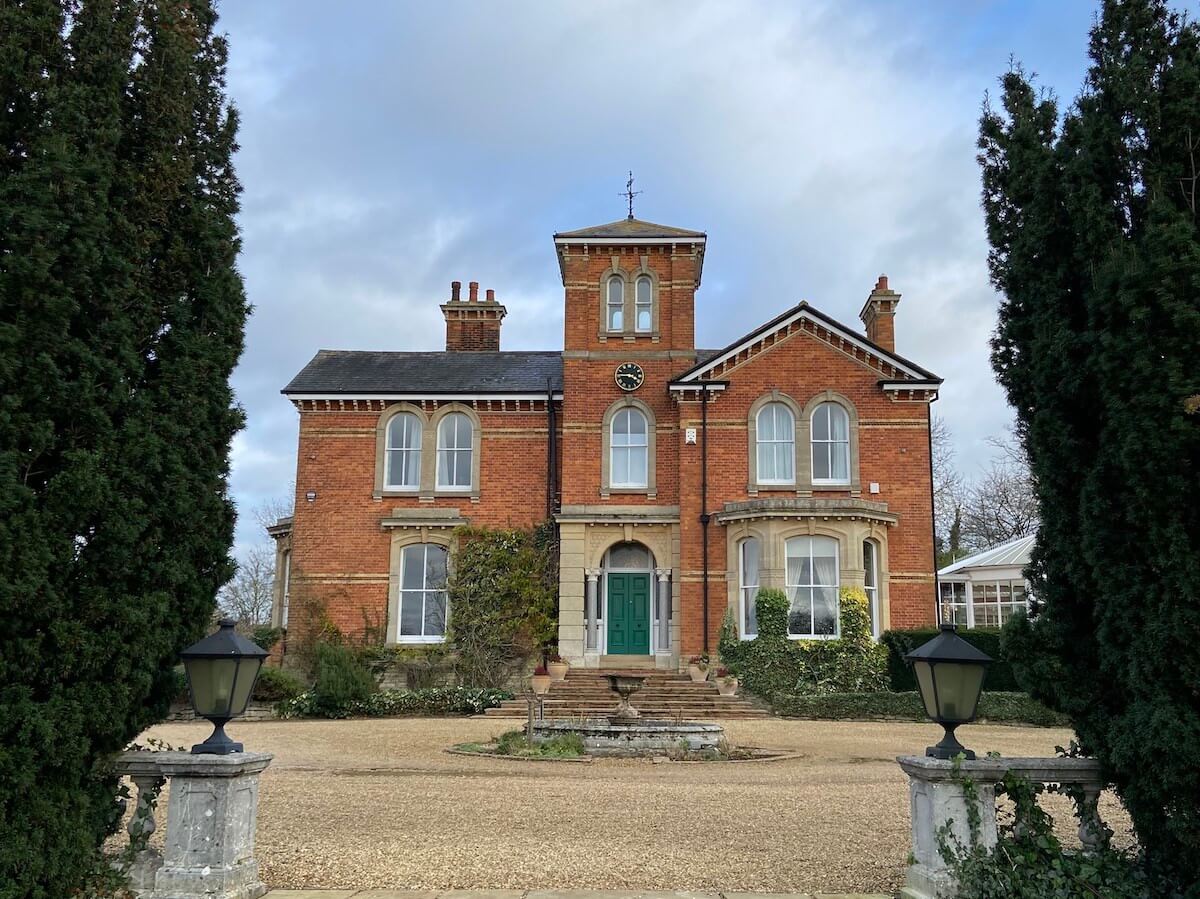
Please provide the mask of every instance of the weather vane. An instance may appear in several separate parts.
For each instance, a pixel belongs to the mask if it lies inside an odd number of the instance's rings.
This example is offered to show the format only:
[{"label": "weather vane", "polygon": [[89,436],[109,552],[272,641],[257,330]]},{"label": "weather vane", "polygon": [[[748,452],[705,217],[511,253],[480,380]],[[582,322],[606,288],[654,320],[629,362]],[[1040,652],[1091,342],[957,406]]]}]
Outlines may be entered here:
[{"label": "weather vane", "polygon": [[629,171],[626,186],[626,190],[619,195],[626,197],[628,205],[628,219],[634,220],[633,207],[633,201],[635,196],[639,195],[642,191],[636,191],[632,190],[634,181],[632,171]]}]

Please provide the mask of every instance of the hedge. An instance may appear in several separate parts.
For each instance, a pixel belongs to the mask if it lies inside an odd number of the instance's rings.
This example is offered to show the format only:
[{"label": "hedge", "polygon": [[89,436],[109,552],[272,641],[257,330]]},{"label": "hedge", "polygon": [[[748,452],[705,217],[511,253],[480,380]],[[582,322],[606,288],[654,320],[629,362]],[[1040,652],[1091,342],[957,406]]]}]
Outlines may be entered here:
[{"label": "hedge", "polygon": [[[935,628],[892,630],[884,632],[880,639],[888,652],[888,673],[893,692],[909,692],[918,689],[911,666],[903,658],[908,652],[935,637],[939,631]],[[998,629],[958,629],[958,635],[993,659],[985,678],[984,687],[985,692],[1019,692],[1021,688],[1017,681],[1012,665],[1003,656],[1001,650],[1001,634]]]},{"label": "hedge", "polygon": [[[777,695],[772,704],[775,712],[783,716],[835,720],[882,719],[927,720],[918,692],[876,692],[865,693]],[[978,712],[979,719],[994,723],[1026,724],[1036,726],[1069,726],[1068,718],[1047,708],[1021,692],[992,692],[981,695]]]},{"label": "hedge", "polygon": [[504,689],[461,687],[438,687],[415,690],[380,690],[363,699],[350,701],[343,706],[332,707],[311,690],[277,704],[276,709],[281,718],[323,717],[328,718],[463,715],[479,714],[505,700],[513,698],[513,694]]}]

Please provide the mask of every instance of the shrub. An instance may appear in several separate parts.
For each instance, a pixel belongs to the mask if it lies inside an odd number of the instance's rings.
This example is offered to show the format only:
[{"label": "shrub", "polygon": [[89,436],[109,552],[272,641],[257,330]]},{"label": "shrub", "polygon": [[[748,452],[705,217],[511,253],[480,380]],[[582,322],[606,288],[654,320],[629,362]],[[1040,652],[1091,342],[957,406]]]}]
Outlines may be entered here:
[{"label": "shrub", "polygon": [[522,730],[514,730],[503,733],[496,739],[494,752],[498,755],[515,756],[535,756],[555,758],[574,758],[584,755],[584,745],[581,735],[575,732],[569,732],[556,735],[540,742],[531,741]]},{"label": "shrub", "polygon": [[377,686],[369,670],[352,649],[339,643],[326,642],[317,644],[314,651],[313,690],[316,714],[331,718],[345,717],[354,706],[365,702],[377,691]]},{"label": "shrub", "polygon": [[258,625],[253,628],[249,638],[257,645],[264,650],[269,652],[279,641],[282,637],[282,629],[267,625]]},{"label": "shrub", "polygon": [[255,701],[266,702],[277,702],[291,699],[305,691],[306,686],[302,680],[293,673],[276,666],[264,666],[261,670],[253,692],[252,697]]},{"label": "shrub", "polygon": [[318,702],[317,694],[311,690],[279,703],[275,709],[282,718],[322,717],[343,718],[354,716],[371,717],[464,715],[480,714],[514,696],[509,691],[490,688],[458,687],[439,687],[416,690],[379,690],[365,699],[348,703],[343,707],[332,709]]},{"label": "shrub", "polygon": [[756,599],[759,633],[752,641],[738,641],[722,627],[724,640],[718,642],[723,660],[745,689],[770,701],[777,694],[866,692],[886,689],[886,651],[871,639],[869,614],[866,596],[860,588],[844,588],[840,591],[839,638],[832,640],[792,640],[787,636],[788,600],[783,591],[772,589],[760,590]]},{"label": "shrub", "polygon": [[[777,714],[794,717],[833,720],[890,719],[921,721],[927,720],[918,692],[873,692],[822,694],[777,694],[772,700],[772,707]],[[981,695],[978,711],[978,719],[993,723],[1064,727],[1070,725],[1066,717],[1049,709],[1023,693],[994,692]]]},{"label": "shrub", "polygon": [[[936,636],[940,632],[935,628],[888,630],[881,637],[879,642],[887,648],[887,667],[891,690],[898,692],[917,690],[915,676],[911,666],[903,660],[906,654]],[[989,667],[984,682],[984,690],[1008,692],[1021,690],[1012,666],[1005,657],[999,630],[975,628],[957,630],[959,636],[995,660]]]}]

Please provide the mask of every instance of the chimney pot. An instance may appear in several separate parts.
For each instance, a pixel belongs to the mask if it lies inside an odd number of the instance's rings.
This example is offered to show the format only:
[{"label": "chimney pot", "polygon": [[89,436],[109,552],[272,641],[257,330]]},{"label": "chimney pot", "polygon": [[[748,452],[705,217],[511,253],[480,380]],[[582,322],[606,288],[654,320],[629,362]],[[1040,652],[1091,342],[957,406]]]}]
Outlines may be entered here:
[{"label": "chimney pot", "polygon": [[875,289],[879,291],[884,291],[888,289],[888,280],[887,275],[881,274],[878,279]]},{"label": "chimney pot", "polygon": [[451,302],[456,302],[460,301],[461,282],[456,280],[451,282]]},{"label": "chimney pot", "polygon": [[486,302],[491,303],[495,303],[495,293],[494,289],[487,289],[485,294],[486,298]]},{"label": "chimney pot", "polygon": [[478,302],[478,289],[479,287],[478,282],[472,281],[469,284],[469,302],[474,303]]}]

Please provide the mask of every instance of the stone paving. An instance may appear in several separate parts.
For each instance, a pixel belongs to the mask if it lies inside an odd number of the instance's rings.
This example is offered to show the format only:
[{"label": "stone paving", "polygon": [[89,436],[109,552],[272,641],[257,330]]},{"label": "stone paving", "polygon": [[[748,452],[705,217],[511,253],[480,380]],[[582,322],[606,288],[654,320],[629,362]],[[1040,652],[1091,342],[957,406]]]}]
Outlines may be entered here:
[{"label": "stone paving", "polygon": [[275,890],[268,893],[264,899],[889,899],[883,894],[733,892],[585,890],[452,890],[440,891],[367,889],[363,890]]}]

